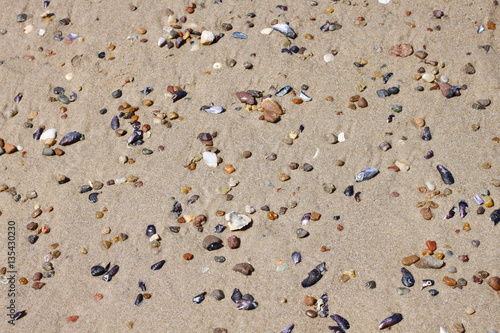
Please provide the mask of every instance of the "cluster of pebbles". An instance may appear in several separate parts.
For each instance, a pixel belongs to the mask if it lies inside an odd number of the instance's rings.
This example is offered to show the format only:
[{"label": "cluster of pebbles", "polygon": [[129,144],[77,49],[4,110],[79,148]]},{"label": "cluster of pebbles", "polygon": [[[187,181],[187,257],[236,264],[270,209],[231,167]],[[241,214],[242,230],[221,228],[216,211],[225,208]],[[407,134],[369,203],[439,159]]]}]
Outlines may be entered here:
[{"label": "cluster of pebbles", "polygon": [[[51,183],[33,186],[64,186],[73,188],[76,195],[84,195],[91,208],[110,191],[132,190],[145,186],[143,177],[127,173],[125,169],[142,159],[164,152],[166,144],[154,148],[153,134],[177,130],[178,140],[197,147],[198,153],[184,157],[183,171],[195,173],[202,167],[230,178],[215,191],[230,204],[239,191],[234,191],[244,177],[256,177],[242,165],[254,155],[250,150],[241,151],[242,161],[229,162],[222,159],[229,143],[222,140],[219,131],[205,131],[193,135],[178,131],[179,123],[191,116],[188,112],[172,111],[174,103],[190,103],[199,94],[188,84],[167,86],[164,101],[148,96],[158,89],[152,84],[136,91],[142,100],[141,104],[130,102],[138,100],[124,86],[134,86],[135,78],[127,76],[99,97],[120,103],[114,111],[103,106],[96,114],[102,119],[102,131],[113,133],[108,145],[122,145],[130,153],[112,157],[117,165],[115,179],[88,181],[60,173]],[[194,189],[187,185],[179,189],[183,196],[172,193],[166,228],[162,217],[156,222],[139,221],[146,229],[112,230],[107,225],[100,229],[99,251],[105,252],[130,243],[129,238],[138,236],[150,244],[150,263],[139,263],[148,268],[150,274],[159,274],[169,259],[162,250],[181,257],[187,264],[196,265],[198,256],[192,243],[190,252],[181,253],[165,240],[167,233],[180,238],[184,229],[202,236],[197,245],[222,268],[250,280],[264,271],[259,260],[235,261],[218,254],[226,247],[235,253],[241,252],[241,246],[252,242],[245,232],[261,223],[279,223],[289,216],[300,216],[287,240],[296,244],[297,250],[289,254],[289,260],[278,260],[276,273],[290,272],[302,262],[303,242],[315,232],[311,225],[329,220],[340,221],[340,215],[306,209],[293,199],[279,207],[261,206],[252,203],[226,211],[214,207],[215,214],[203,212],[196,202],[210,200],[202,184]],[[340,37],[348,23],[332,19],[318,22],[315,32],[302,31],[301,25],[287,21],[286,14],[295,11],[292,5],[267,6],[277,17],[254,34],[251,29],[258,25],[258,11],[245,14],[246,22],[235,30],[236,20],[220,24],[210,30],[200,23],[191,22],[191,15],[208,11],[213,6],[224,6],[226,1],[216,0],[209,3],[189,3],[182,14],[163,8],[166,24],[155,46],[182,60],[183,52],[210,52],[230,38],[240,40],[242,49],[247,41],[256,38],[269,39],[271,34],[280,34],[281,44],[274,52],[298,57],[302,60],[334,65],[336,57],[345,56],[339,47],[327,46],[328,52],[321,57],[307,47],[307,41]],[[346,110],[336,112],[337,117],[349,112],[368,112],[376,96],[389,105],[387,118],[381,119],[389,124],[403,117],[406,111],[399,94],[414,84],[414,94],[436,91],[442,99],[464,98],[473,87],[443,75],[447,67],[443,60],[433,60],[431,47],[424,46],[420,48],[405,42],[387,47],[375,46],[375,52],[382,52],[403,65],[419,67],[412,76],[395,81],[396,74],[381,66],[372,76],[373,86],[358,81],[352,84],[358,90],[349,98],[345,98]],[[12,108],[4,112],[4,126],[11,126],[11,119],[27,115],[24,128],[31,131],[18,136],[0,134],[0,162],[4,163],[16,157],[63,160],[72,159],[77,165],[79,149],[89,149],[93,137],[67,128],[74,108],[87,98],[84,87],[58,86],[45,83],[52,88],[48,101],[59,108],[61,122],[48,127],[38,111],[25,111],[22,104],[27,99],[21,91],[14,95]],[[500,294],[499,267],[491,266],[458,274],[456,267],[474,260],[473,251],[481,246],[481,240],[473,239],[469,253],[458,252],[450,245],[428,240],[420,254],[417,250],[391,265],[401,270],[401,285],[394,286],[395,294],[404,297],[415,289],[426,290],[431,297],[441,297],[445,287],[461,290],[475,284],[488,291]],[[475,210],[474,218],[489,221],[492,232],[499,232],[500,210],[495,207],[494,196],[499,194],[500,180],[491,179],[491,189],[481,188],[472,195],[460,185],[461,178],[453,176],[453,165],[440,165],[442,157],[434,153],[433,131],[442,125],[431,123],[423,117],[412,118],[413,129],[431,149],[421,156],[434,170],[433,180],[440,178],[443,184],[429,180],[415,190],[424,198],[416,204],[424,223],[433,223],[442,212],[442,202],[452,197],[455,203],[442,219],[463,219]],[[246,112],[262,124],[280,129],[274,148],[300,145],[308,128],[301,124],[290,130],[287,118],[295,106],[307,108],[317,102],[333,104],[333,96],[319,96],[307,85],[264,86],[260,80],[253,80],[251,89],[234,88],[230,105],[207,104],[187,107],[220,119],[223,124],[227,113]],[[2,206],[36,202],[32,208],[25,204],[26,216],[7,217],[19,221],[29,220],[19,233],[21,242],[50,244],[45,253],[36,254],[41,268],[33,273],[31,287],[40,292],[57,274],[58,261],[72,252],[87,255],[89,245],[71,249],[61,240],[53,239],[49,223],[57,213],[52,206],[41,207],[36,189],[29,190],[26,195],[19,194],[13,181],[1,181],[0,187]],[[364,268],[358,267],[340,273],[331,259],[316,262],[304,277],[294,282],[295,291],[304,297],[303,304],[297,304],[309,320],[330,319],[317,325],[334,332],[361,331],[339,313],[343,310],[329,298],[328,283],[333,280],[343,284],[353,279],[368,292],[377,288],[377,281],[356,279]],[[86,43],[85,37],[69,31],[77,30],[70,17],[59,17],[48,0],[35,12],[17,14],[16,23],[24,25],[22,32],[28,36],[35,28],[40,38],[52,32],[51,48],[56,49],[60,44]],[[328,195],[352,197],[354,203],[370,199],[368,193],[361,192],[359,183],[369,182],[374,186],[387,180],[387,175],[410,173],[411,163],[397,158],[391,163],[379,162],[368,165],[350,178],[343,192],[336,190],[345,181],[321,182],[316,187]],[[85,281],[97,277],[111,284],[121,283],[121,275],[136,274],[116,257],[111,264],[87,262]],[[266,301],[254,298],[258,285],[229,286],[225,281],[219,281],[229,291],[236,310],[258,312]],[[283,188],[294,181],[298,172],[310,173],[316,170],[313,162],[319,153],[319,148],[312,159],[283,165],[273,176]],[[153,295],[163,292],[158,286],[146,286],[147,276],[137,276],[139,292],[135,298],[113,300],[118,305],[127,302],[136,306],[147,306],[155,302]],[[126,52],[133,52],[138,43],[146,45],[153,36],[144,25],[114,36],[129,41],[131,48]],[[208,290],[198,285],[188,298],[199,307],[208,295],[217,301],[223,301],[226,295],[222,289]],[[378,153],[385,154],[397,144],[409,142],[406,136],[393,140],[393,132],[385,132],[385,140],[372,142]],[[383,330],[396,325],[405,331],[404,314],[398,311],[379,318],[378,330]],[[226,63],[217,62],[212,65],[213,71],[240,66],[246,72],[258,66],[247,59],[227,59]],[[442,317],[441,333],[475,331],[454,319]],[[481,96],[468,105],[479,112],[494,109],[493,96]],[[437,25],[428,31],[440,31],[446,25],[447,13],[437,9],[429,13],[429,19]],[[335,147],[349,139],[345,132],[325,132],[322,140]],[[329,16],[344,5],[368,6],[368,1],[332,1],[324,10]],[[99,61],[119,61],[116,56],[119,50],[115,44],[93,55]],[[56,52],[46,47],[37,55],[28,54],[23,59],[30,63],[56,56]],[[368,57],[353,60],[353,66],[358,70],[372,66]],[[489,20],[478,27],[477,33],[496,30],[495,23]],[[460,229],[448,227],[451,234],[472,231],[470,218]],[[370,23],[367,18],[359,16],[351,23],[362,30]],[[114,213],[103,206],[94,213],[97,221]],[[468,75],[478,75],[473,63],[467,61],[462,70]],[[272,151],[265,154],[265,161],[280,164],[281,158]],[[309,330],[290,322],[281,333]],[[29,303],[25,309],[16,313],[15,321],[30,316]],[[25,149],[26,141],[37,140],[38,153]],[[0,282],[7,284],[7,267],[1,267]],[[81,55],[70,59],[74,67],[83,66]],[[426,277],[420,281],[415,281],[414,272],[424,270]],[[30,282],[24,275],[18,279],[20,290]],[[312,13],[323,4],[308,0]],[[79,321],[80,314],[67,317],[68,323]],[[93,295],[97,303],[106,296],[103,292]],[[1,39],[15,32],[0,29]],[[347,162],[339,159],[331,163],[340,168]],[[477,311],[471,305],[464,312],[471,316]],[[318,296],[313,286],[321,286],[325,291]],[[229,332],[226,328],[214,328],[213,333]],[[389,0],[379,0],[377,5],[392,5]],[[331,248],[324,244],[319,251],[328,253]],[[64,78],[70,82],[76,74],[68,73]],[[401,194],[394,190],[389,197],[398,198]],[[130,11],[136,12],[141,6],[130,5]],[[132,329],[135,325],[132,319],[125,324]],[[336,230],[341,233],[345,226],[338,224]],[[485,162],[482,167],[487,171],[492,166]],[[479,131],[480,125],[472,124],[473,131]],[[226,261],[234,262],[230,268],[223,265]],[[284,296],[278,303],[284,304],[289,301]],[[482,50],[489,51],[490,45],[483,45]],[[249,51],[249,59],[257,55]],[[500,143],[498,136],[491,140]],[[1,65],[11,60],[0,60]]]}]

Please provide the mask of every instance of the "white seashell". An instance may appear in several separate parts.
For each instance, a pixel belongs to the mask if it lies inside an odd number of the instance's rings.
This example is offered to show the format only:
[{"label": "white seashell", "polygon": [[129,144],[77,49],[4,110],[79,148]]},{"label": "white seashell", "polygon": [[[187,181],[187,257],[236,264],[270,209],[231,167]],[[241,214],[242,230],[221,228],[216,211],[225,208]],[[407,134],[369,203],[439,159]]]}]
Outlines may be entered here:
[{"label": "white seashell", "polygon": [[155,234],[151,236],[149,240],[151,242],[156,241],[154,240],[159,240],[160,238],[158,234]]},{"label": "white seashell", "polygon": [[405,172],[409,170],[410,169],[408,165],[404,162],[397,160],[395,163],[396,166],[403,172]]},{"label": "white seashell", "polygon": [[215,40],[215,36],[211,31],[205,30],[201,33],[201,39],[200,37],[201,44],[205,45],[209,45]]},{"label": "white seashell", "polygon": [[447,333],[441,326],[440,328],[440,332],[438,333]]},{"label": "white seashell", "polygon": [[238,230],[243,228],[249,224],[252,220],[249,216],[233,211],[225,215],[225,218],[231,231]]},{"label": "white seashell", "polygon": [[255,208],[250,205],[246,205],[245,208],[245,212],[248,214],[252,214],[256,212]]},{"label": "white seashell", "polygon": [[312,98],[308,96],[302,91],[301,90],[300,97],[301,99],[306,102],[309,101],[313,100],[312,99]]},{"label": "white seashell", "polygon": [[447,83],[449,80],[450,79],[446,76],[442,75],[440,78],[440,81],[443,83]]},{"label": "white seashell", "polygon": [[46,34],[46,30],[43,29],[39,29],[38,33],[40,36],[44,36]]},{"label": "white seashell", "polygon": [[330,53],[326,54],[325,54],[323,58],[325,62],[332,62],[334,59],[334,55]]},{"label": "white seashell", "polygon": [[74,75],[73,73],[69,73],[65,75],[65,78],[69,81],[73,79]]},{"label": "white seashell", "polygon": [[221,69],[222,68],[222,64],[220,63],[214,63],[213,66],[214,69]]},{"label": "white seashell", "polygon": [[379,0],[379,3],[384,4],[388,4],[391,0]]},{"label": "white seashell", "polygon": [[203,152],[203,159],[207,165],[207,166],[212,167],[217,167],[217,157],[215,153],[209,152]]},{"label": "white seashell", "polygon": [[346,140],[345,135],[344,131],[343,133],[342,131],[338,136],[338,141],[340,142],[344,142]]},{"label": "white seashell", "polygon": [[260,33],[264,35],[270,35],[273,31],[275,29],[271,28],[265,28],[261,30]]},{"label": "white seashell", "polygon": [[115,184],[118,185],[125,183],[127,180],[127,178],[126,177],[122,177],[120,178],[119,178],[115,180]]},{"label": "white seashell", "polygon": [[57,130],[53,128],[46,130],[41,134],[40,139],[40,140],[44,141],[46,140],[55,139],[57,136]]}]

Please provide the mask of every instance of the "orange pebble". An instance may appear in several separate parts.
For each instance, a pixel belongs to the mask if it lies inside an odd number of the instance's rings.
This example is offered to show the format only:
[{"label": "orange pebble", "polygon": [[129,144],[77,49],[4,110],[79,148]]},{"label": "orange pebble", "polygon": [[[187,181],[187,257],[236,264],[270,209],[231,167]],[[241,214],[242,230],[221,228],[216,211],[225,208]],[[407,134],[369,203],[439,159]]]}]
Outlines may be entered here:
[{"label": "orange pebble", "polygon": [[224,167],[224,170],[229,174],[233,173],[235,171],[234,167],[230,164],[226,164]]},{"label": "orange pebble", "polygon": [[71,316],[67,318],[67,321],[70,322],[76,322],[78,320],[79,316]]}]

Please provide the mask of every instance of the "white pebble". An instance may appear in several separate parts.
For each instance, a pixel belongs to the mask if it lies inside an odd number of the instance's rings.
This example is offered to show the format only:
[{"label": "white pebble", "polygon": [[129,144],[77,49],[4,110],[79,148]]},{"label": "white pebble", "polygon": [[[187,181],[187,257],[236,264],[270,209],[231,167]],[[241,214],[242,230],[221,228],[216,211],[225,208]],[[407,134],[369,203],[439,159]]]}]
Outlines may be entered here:
[{"label": "white pebble", "polygon": [[220,63],[214,63],[213,66],[214,69],[221,69],[222,68],[222,64]]},{"label": "white pebble", "polygon": [[191,49],[191,51],[198,51],[200,48],[201,47],[197,44],[194,44]]},{"label": "white pebble", "polygon": [[323,58],[324,58],[324,61],[328,63],[328,62],[332,62],[334,59],[334,55],[330,53],[326,54],[325,54]]},{"label": "white pebble", "polygon": [[252,214],[256,212],[255,208],[249,205],[246,205],[245,208],[245,212],[248,214]]},{"label": "white pebble", "polygon": [[209,45],[215,40],[215,36],[211,31],[205,30],[201,33],[201,39],[200,37],[201,44],[205,45]]},{"label": "white pebble", "polygon": [[30,24],[24,28],[23,31],[26,35],[27,34],[31,33],[33,29],[33,25],[31,24]]},{"label": "white pebble", "polygon": [[127,180],[127,178],[126,177],[122,177],[120,178],[119,178],[115,180],[115,184],[118,185],[125,183]]},{"label": "white pebble", "polygon": [[435,189],[435,185],[431,184],[433,183],[427,182],[425,183],[427,187],[430,191],[433,191]]},{"label": "white pebble", "polygon": [[57,130],[53,128],[47,130],[45,130],[40,137],[40,140],[45,141],[45,140],[54,139],[57,137]]},{"label": "white pebble", "polygon": [[46,30],[43,29],[39,29],[38,33],[40,36],[44,36],[46,34]]},{"label": "white pebble", "polygon": [[208,167],[217,167],[217,157],[215,153],[209,152],[203,152],[203,158]]},{"label": "white pebble", "polygon": [[269,35],[273,32],[273,28],[265,28],[261,30],[260,33],[264,35]]},{"label": "white pebble", "polygon": [[447,333],[441,326],[440,328],[440,333]]},{"label": "white pebble", "polygon": [[396,166],[403,172],[405,172],[409,170],[409,166],[404,162],[397,160],[395,163]]},{"label": "white pebble", "polygon": [[231,177],[229,181],[229,185],[232,187],[234,187],[238,185],[239,183],[240,182]]},{"label": "white pebble", "polygon": [[443,75],[440,77],[440,81],[443,83],[445,83],[449,82],[449,78],[447,76]]},{"label": "white pebble", "polygon": [[435,75],[428,73],[426,73],[422,75],[422,79],[427,82],[432,83],[435,79]]},{"label": "white pebble", "polygon": [[338,136],[338,140],[339,142],[343,142],[346,141],[345,133],[343,132],[341,132]]},{"label": "white pebble", "polygon": [[73,73],[69,73],[67,74],[66,74],[65,78],[69,81],[73,79],[74,75]]},{"label": "white pebble", "polygon": [[384,4],[388,4],[391,0],[379,0],[379,3]]},{"label": "white pebble", "polygon": [[202,273],[206,273],[209,269],[209,267],[203,267],[201,270]]},{"label": "white pebble", "polygon": [[158,234],[155,234],[151,236],[149,240],[151,242],[156,241],[154,240],[159,240],[160,238]]},{"label": "white pebble", "polygon": [[471,307],[467,307],[465,311],[468,315],[471,315],[475,313],[476,311]]}]

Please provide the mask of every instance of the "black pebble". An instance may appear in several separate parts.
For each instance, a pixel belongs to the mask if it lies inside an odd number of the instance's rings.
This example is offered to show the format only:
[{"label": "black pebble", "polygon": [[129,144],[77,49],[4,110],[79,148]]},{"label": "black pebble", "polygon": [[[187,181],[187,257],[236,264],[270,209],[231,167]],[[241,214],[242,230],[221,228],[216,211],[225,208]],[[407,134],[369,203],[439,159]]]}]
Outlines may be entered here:
[{"label": "black pebble", "polygon": [[64,146],[70,145],[79,141],[82,139],[82,134],[78,132],[74,131],[67,134],[63,137],[59,143],[59,145]]},{"label": "black pebble", "polygon": [[63,25],[69,25],[70,21],[70,20],[69,18],[66,18],[59,20],[59,23]]},{"label": "black pebble", "polygon": [[336,221],[340,219],[340,216],[336,215],[337,216],[333,216],[333,220]]},{"label": "black pebble", "polygon": [[392,88],[388,88],[388,92],[392,95],[398,94],[400,90],[399,89],[398,87],[390,87]]},{"label": "black pebble", "polygon": [[306,172],[312,171],[313,170],[313,166],[307,163],[304,163],[303,167]]},{"label": "black pebble", "polygon": [[419,86],[416,87],[417,91],[421,91],[419,92],[424,91],[424,87],[419,85]]},{"label": "black pebble", "polygon": [[156,263],[151,266],[151,270],[160,270],[163,266],[165,262],[165,260],[162,260]]},{"label": "black pebble", "polygon": [[176,226],[171,226],[170,225],[169,230],[174,233],[178,233],[180,231],[180,227]]},{"label": "black pebble", "polygon": [[33,244],[37,241],[39,237],[36,235],[32,235],[28,236],[28,241],[32,244]]},{"label": "black pebble", "polygon": [[299,49],[299,47],[297,46],[292,46],[290,49],[290,51],[294,53],[298,53]]},{"label": "black pebble", "polygon": [[213,243],[209,245],[208,244],[207,250],[210,251],[216,250],[222,248],[223,246],[223,244],[221,243]]},{"label": "black pebble", "polygon": [[352,185],[348,186],[347,186],[344,192],[345,195],[348,196],[352,196],[354,193],[354,189]]},{"label": "black pebble", "polygon": [[80,193],[84,193],[88,192],[92,190],[92,187],[88,185],[83,185],[80,190]]},{"label": "black pebble", "polygon": [[496,209],[498,210],[493,211],[491,215],[490,216],[490,220],[494,223],[495,227],[500,221],[500,209]]},{"label": "black pebble", "polygon": [[60,94],[64,94],[65,90],[64,88],[60,87],[55,87],[53,90],[54,94],[58,95]]},{"label": "black pebble", "polygon": [[121,97],[122,95],[122,91],[119,89],[112,92],[112,97],[116,99]]},{"label": "black pebble", "polygon": [[438,295],[439,292],[438,291],[434,289],[430,289],[429,292],[431,296],[435,296]]},{"label": "black pebble", "polygon": [[107,109],[105,108],[102,109],[98,112],[102,115],[106,114],[107,113]]},{"label": "black pebble", "polygon": [[101,59],[105,57],[105,52],[101,52],[99,53],[98,54],[98,58],[102,58]]},{"label": "black pebble", "polygon": [[146,236],[150,237],[154,235],[155,233],[156,235],[156,229],[154,225],[148,225],[147,228],[146,232]]},{"label": "black pebble", "polygon": [[97,196],[98,198],[99,193],[95,192],[93,194],[92,192],[89,196],[89,200],[93,203],[97,203],[98,199]]}]

